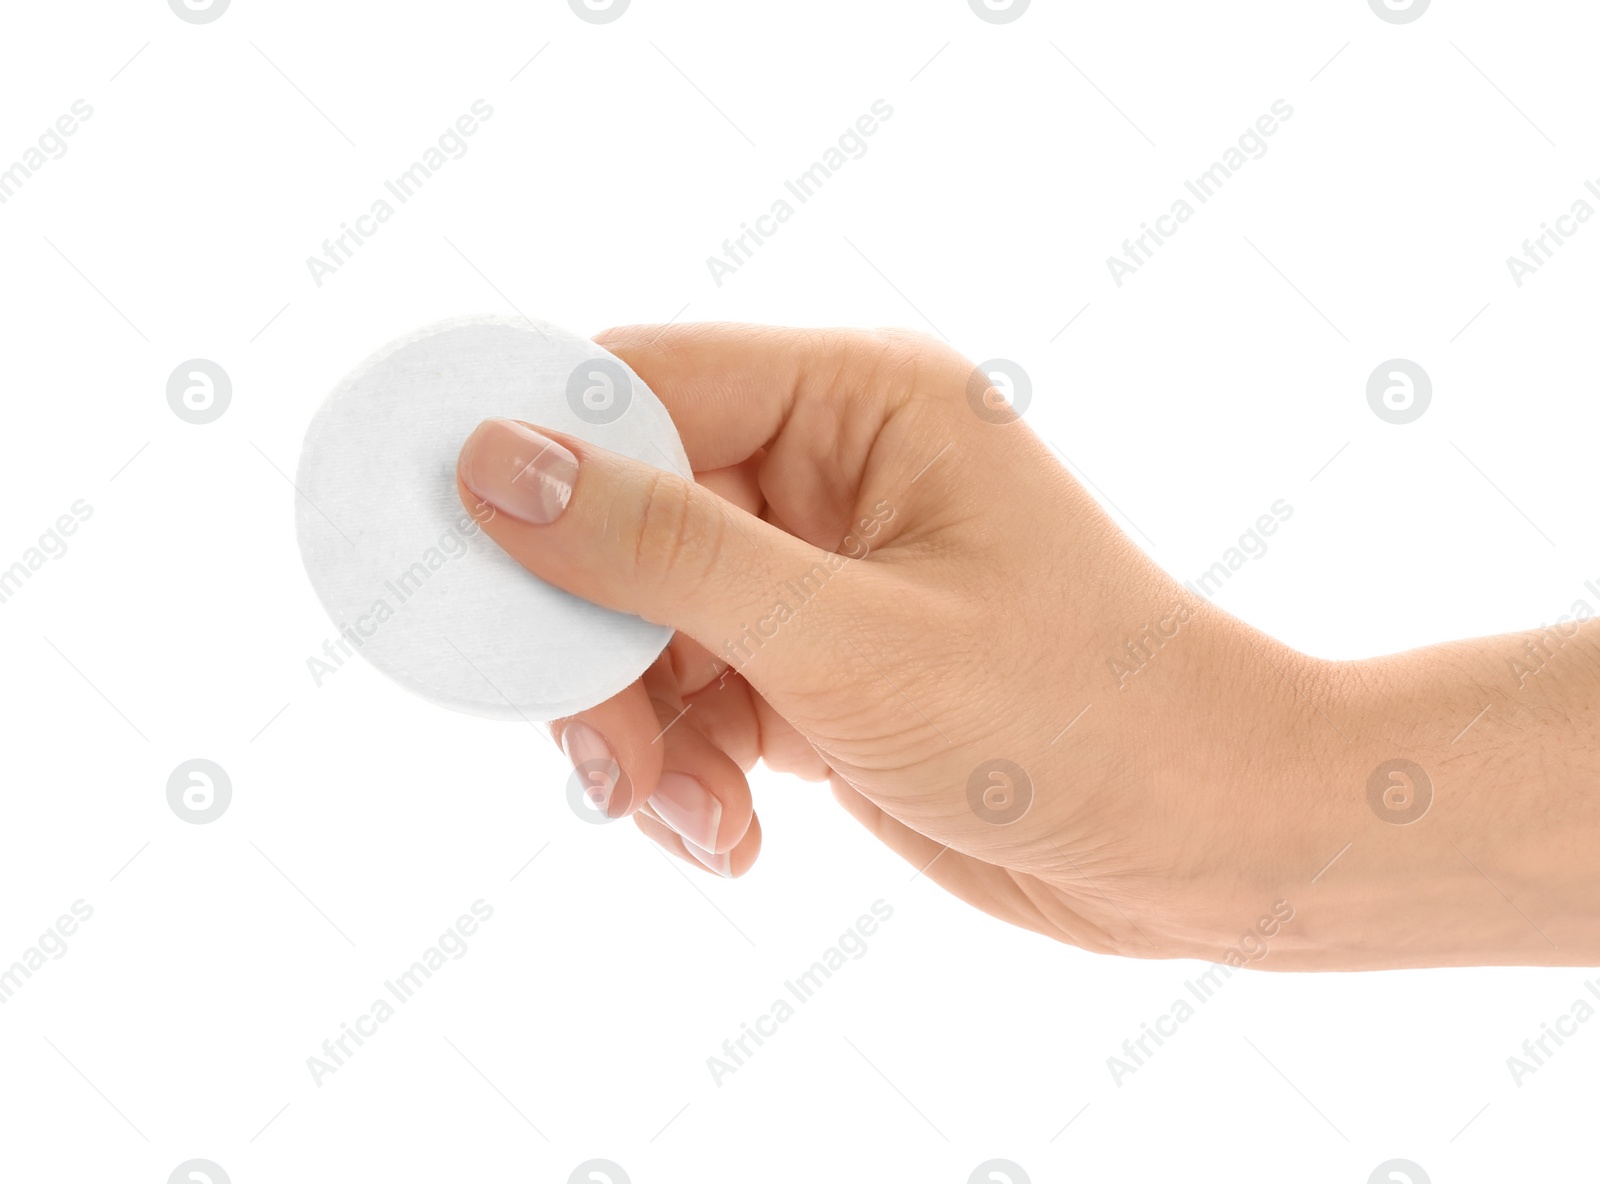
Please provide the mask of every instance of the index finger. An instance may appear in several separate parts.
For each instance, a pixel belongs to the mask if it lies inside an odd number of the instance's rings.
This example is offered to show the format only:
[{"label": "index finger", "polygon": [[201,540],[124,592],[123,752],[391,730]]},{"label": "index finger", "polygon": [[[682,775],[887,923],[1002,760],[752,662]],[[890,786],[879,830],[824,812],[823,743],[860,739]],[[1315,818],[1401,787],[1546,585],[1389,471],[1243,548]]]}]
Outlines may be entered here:
[{"label": "index finger", "polygon": [[864,386],[889,338],[863,330],[782,328],[732,323],[640,325],[608,329],[594,340],[626,362],[661,399],[679,430],[692,467],[696,472],[736,465],[775,441],[798,407]]}]

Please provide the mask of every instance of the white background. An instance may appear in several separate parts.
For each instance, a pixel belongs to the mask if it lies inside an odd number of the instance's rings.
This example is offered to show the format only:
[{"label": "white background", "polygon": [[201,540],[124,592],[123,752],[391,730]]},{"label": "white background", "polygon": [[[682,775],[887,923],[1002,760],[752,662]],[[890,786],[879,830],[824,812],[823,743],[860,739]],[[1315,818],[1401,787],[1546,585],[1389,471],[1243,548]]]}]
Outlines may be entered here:
[{"label": "white background", "polygon": [[[1364,1182],[1379,1161],[1406,1156],[1440,1182],[1551,1176],[1589,1150],[1600,1025],[1590,1025],[1518,1088],[1505,1061],[1580,994],[1583,970],[1489,970],[1237,977],[1141,1071],[1115,1085],[1105,1062],[1203,966],[1098,958],[1002,927],[954,902],[872,841],[817,788],[756,773],[766,850],[751,876],[728,884],[671,864],[629,827],[589,827],[568,811],[562,757],[538,731],[435,710],[357,664],[315,687],[304,662],[331,632],[298,563],[289,483],[306,420],[343,373],[397,334],[445,316],[524,312],[586,332],[636,320],[909,326],[1026,367],[1035,386],[1027,417],[1169,572],[1193,579],[1279,497],[1296,512],[1217,603],[1303,650],[1347,658],[1556,620],[1600,573],[1593,523],[1595,223],[1518,289],[1504,261],[1599,178],[1592,68],[1600,21],[1590,4],[1440,0],[1415,24],[1386,24],[1365,3],[1069,4],[1039,0],[1014,24],[986,24],[961,0],[785,5],[639,0],[614,24],[585,24],[560,0],[434,5],[236,1],[215,24],[188,25],[160,1],[7,5],[0,93],[0,169],[81,98],[95,114],[0,210],[6,413],[0,444],[0,567],[12,563],[79,498],[94,514],[1,610],[8,757],[0,845],[0,964],[9,964],[80,897],[95,915],[0,1011],[0,1178],[159,1182],[190,1157],[214,1159],[236,1182],[566,1178],[580,1160],[610,1158],[635,1181],[964,1180],[980,1160],[1013,1159],[1035,1180],[1174,1178]],[[315,1085],[305,1061],[478,898],[495,917],[346,1067]],[[870,946],[720,1087],[705,1062],[879,898],[895,909]],[[1225,189],[1119,289],[1104,262],[1280,98],[1295,114]],[[894,116],[749,264],[717,286],[705,262],[880,98]],[[305,263],[480,98],[495,108],[470,145],[320,288]],[[1367,374],[1391,357],[1414,358],[1434,379],[1433,406],[1413,425],[1385,424],[1365,403]],[[195,356],[223,365],[235,391],[222,419],[194,427],[166,406],[167,375]],[[189,826],[167,807],[167,774],[197,756],[228,770],[234,800],[217,822]]]}]

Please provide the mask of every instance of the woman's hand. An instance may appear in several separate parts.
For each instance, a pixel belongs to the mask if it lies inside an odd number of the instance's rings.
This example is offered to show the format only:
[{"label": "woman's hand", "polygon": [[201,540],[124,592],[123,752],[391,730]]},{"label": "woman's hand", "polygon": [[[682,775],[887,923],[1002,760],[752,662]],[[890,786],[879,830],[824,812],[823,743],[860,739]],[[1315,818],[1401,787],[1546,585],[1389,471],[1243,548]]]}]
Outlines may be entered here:
[{"label": "woman's hand", "polygon": [[[597,338],[646,380],[674,417],[696,475],[696,483],[532,425],[488,420],[466,442],[459,472],[463,502],[497,506],[486,532],[535,574],[586,599],[676,628],[674,642],[637,685],[552,729],[573,761],[599,777],[613,818],[629,814],[650,838],[677,856],[722,875],[743,875],[762,841],[744,774],[760,758],[774,769],[829,782],[842,805],[885,843],[952,893],[999,918],[1091,950],[1291,968],[1490,960],[1420,934],[1447,902],[1480,883],[1435,840],[1422,859],[1368,803],[1368,776],[1387,758],[1423,756],[1425,703],[1399,724],[1385,714],[1417,668],[1340,666],[1307,658],[1252,630],[1178,585],[1130,543],[969,360],[917,334],[702,325],[616,329]],[[1358,886],[1324,866],[1347,846],[1381,861]],[[1538,962],[1543,942],[1517,949]]]}]

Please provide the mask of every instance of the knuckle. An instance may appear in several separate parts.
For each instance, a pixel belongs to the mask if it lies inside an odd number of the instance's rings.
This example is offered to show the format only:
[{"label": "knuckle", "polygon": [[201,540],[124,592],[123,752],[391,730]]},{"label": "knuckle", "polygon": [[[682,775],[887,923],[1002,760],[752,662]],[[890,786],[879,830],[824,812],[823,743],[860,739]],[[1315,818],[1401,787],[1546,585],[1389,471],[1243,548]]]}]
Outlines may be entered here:
[{"label": "knuckle", "polygon": [[906,329],[887,328],[870,331],[863,337],[863,352],[869,361],[872,381],[882,388],[905,397],[917,396],[954,397],[963,392],[974,365],[946,343],[922,332]]},{"label": "knuckle", "polygon": [[714,566],[720,543],[721,529],[714,516],[697,512],[695,491],[683,480],[664,472],[654,472],[643,494],[635,545],[634,564],[636,576],[660,590],[700,578]]}]

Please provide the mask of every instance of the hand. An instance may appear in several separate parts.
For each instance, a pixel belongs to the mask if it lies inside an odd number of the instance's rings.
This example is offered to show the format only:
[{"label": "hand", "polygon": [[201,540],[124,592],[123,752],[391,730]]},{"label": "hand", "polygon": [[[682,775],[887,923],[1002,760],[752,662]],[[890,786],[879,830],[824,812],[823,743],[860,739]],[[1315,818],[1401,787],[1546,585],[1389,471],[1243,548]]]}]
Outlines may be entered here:
[{"label": "hand", "polygon": [[[607,808],[677,856],[721,875],[742,876],[757,858],[761,837],[744,774],[757,761],[831,786],[839,802],[888,846],[955,895],[1001,919],[1092,950],[1142,956],[1185,956],[1282,968],[1433,963],[1482,959],[1489,942],[1541,961],[1539,939],[1460,908],[1461,892],[1480,883],[1435,839],[1424,858],[1367,806],[1367,777],[1386,757],[1428,754],[1385,715],[1401,702],[1416,738],[1456,700],[1416,701],[1417,663],[1336,664],[1312,659],[1263,636],[1178,585],[1132,545],[971,364],[948,348],[913,334],[702,326],[618,329],[597,338],[648,382],[677,422],[697,478],[694,483],[548,430],[496,419],[479,426],[463,449],[459,472],[462,501],[499,508],[485,530],[533,573],[586,599],[676,628],[674,641],[636,686],[552,729],[573,761],[614,762]],[[1346,868],[1318,874],[1347,842]]]}]

